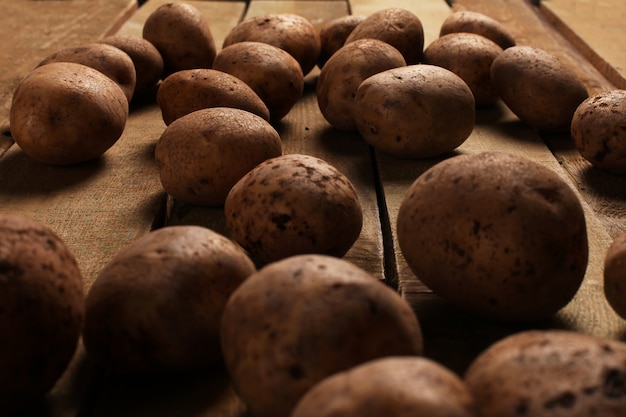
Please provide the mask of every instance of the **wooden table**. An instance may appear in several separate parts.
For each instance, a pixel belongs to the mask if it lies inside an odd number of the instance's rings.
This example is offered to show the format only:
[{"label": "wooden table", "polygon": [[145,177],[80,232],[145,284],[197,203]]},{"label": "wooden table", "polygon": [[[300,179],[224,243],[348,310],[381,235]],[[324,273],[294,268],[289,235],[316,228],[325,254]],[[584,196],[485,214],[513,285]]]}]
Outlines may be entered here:
[{"label": "wooden table", "polygon": [[[30,159],[11,141],[8,116],[14,86],[44,57],[62,47],[92,41],[113,33],[141,34],[142,25],[149,13],[166,0],[149,0],[139,8],[133,0],[100,0],[26,1],[4,2],[6,11],[1,18],[0,77],[0,211],[22,213],[47,223],[64,239],[79,261],[88,289],[102,267],[124,246],[153,228],[176,224],[199,224],[227,234],[221,208],[195,207],[172,200],[161,188],[153,156],[154,146],[165,126],[155,102],[133,103],[124,136],[100,160],[73,167],[46,166]],[[414,277],[398,249],[393,229],[401,197],[416,177],[437,161],[431,160],[399,160],[371,150],[357,134],[340,133],[331,128],[320,114],[314,94],[317,71],[307,77],[304,95],[292,112],[276,126],[282,138],[285,153],[305,153],[319,156],[342,170],[357,187],[365,213],[363,233],[345,258],[393,285],[414,307],[425,333],[425,354],[460,373],[477,354],[494,341],[523,327],[489,323],[451,309]],[[542,47],[558,56],[577,73],[592,93],[626,86],[625,68],[626,55],[618,41],[626,34],[622,24],[626,8],[622,1],[546,0],[537,5],[525,0],[455,0],[451,7],[443,0],[280,0],[216,1],[188,0],[207,16],[218,46],[232,26],[245,17],[272,12],[289,12],[303,15],[319,27],[329,20],[349,13],[366,15],[388,6],[402,7],[412,11],[423,21],[427,44],[436,38],[442,21],[454,10],[476,10],[504,23],[520,44]],[[590,245],[590,260],[584,283],[574,300],[552,320],[534,327],[560,327],[624,340],[626,325],[609,307],[602,293],[602,263],[609,243],[626,229],[626,179],[594,169],[576,152],[568,135],[540,135],[520,122],[501,102],[496,108],[478,110],[475,130],[458,151],[465,153],[498,150],[522,155],[552,168],[577,191],[586,212]],[[90,362],[81,346],[65,375],[31,415],[62,417],[117,417],[134,416],[231,417],[244,415],[246,409],[231,389],[226,372],[220,365],[182,375],[133,378],[104,374]]]}]

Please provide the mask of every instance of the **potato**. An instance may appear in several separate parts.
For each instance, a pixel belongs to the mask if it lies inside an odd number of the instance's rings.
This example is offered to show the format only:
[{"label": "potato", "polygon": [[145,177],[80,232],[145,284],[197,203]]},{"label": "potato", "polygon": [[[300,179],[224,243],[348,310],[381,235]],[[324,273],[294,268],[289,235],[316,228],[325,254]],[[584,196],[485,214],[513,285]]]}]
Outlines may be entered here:
[{"label": "potato", "polygon": [[420,355],[422,351],[422,335],[418,320],[411,308],[398,293],[363,270],[347,261],[322,255],[299,255],[270,264],[252,275],[233,293],[224,310],[221,325],[221,337],[224,361],[236,391],[254,417],[287,417],[297,402],[306,391],[327,376],[376,358],[398,355]]},{"label": "potato", "polygon": [[[463,143],[470,135],[474,127],[475,111],[475,103],[471,90],[462,79],[449,70],[434,65],[410,65],[381,72],[366,79],[361,83],[357,91],[354,108],[356,126],[364,139],[375,148],[400,158],[424,158],[441,155],[454,149]],[[453,119],[447,116],[454,113]]]},{"label": "potato", "polygon": [[500,46],[483,36],[471,33],[452,33],[442,36],[430,43],[424,51],[424,59],[425,63],[439,66],[448,69],[465,81],[473,93],[476,104],[480,106],[496,103],[499,97],[491,78],[491,66],[494,60],[503,50]]},{"label": "potato", "polygon": [[34,158],[45,163],[63,165],[74,164],[91,160],[97,158],[117,142],[123,132],[128,115],[129,102],[118,84],[99,71],[81,64],[66,62],[57,62],[38,67],[26,76],[18,85],[13,96],[10,112],[10,128],[12,137],[24,152]]},{"label": "potato", "polygon": [[368,16],[356,27],[352,31],[346,40],[346,44],[356,40],[370,38],[384,41],[396,48],[403,56],[408,65],[416,64],[421,62],[423,58],[424,38],[424,33],[422,24],[419,18],[410,11],[402,8],[387,8],[378,11]]},{"label": "potato", "polygon": [[181,70],[200,68],[211,68],[217,52],[215,41],[208,22],[202,13],[191,4],[183,2],[172,2],[163,4],[156,9],[147,17],[142,30],[142,36],[154,45],[160,53],[164,62],[164,77]]},{"label": "potato", "polygon": [[316,95],[319,109],[326,120],[336,129],[346,131],[357,131],[354,110],[356,93],[361,82],[372,75],[393,68],[405,66],[406,62],[400,52],[392,46],[383,41],[375,39],[361,39],[346,45],[339,50],[329,59],[320,72],[316,87]]},{"label": "potato", "polygon": [[287,52],[272,45],[260,42],[242,41],[222,49],[215,59],[213,69],[231,74],[245,82],[263,101],[267,107],[272,121],[278,121],[285,117],[303,94],[304,86],[304,77],[299,63]]},{"label": "potato", "polygon": [[583,157],[593,165],[601,169],[620,175],[626,174],[626,126],[624,121],[626,117],[626,90],[617,89],[602,92],[588,98],[580,104],[574,113],[571,125],[571,135],[576,148]]},{"label": "potato", "polygon": [[605,255],[603,276],[604,278],[604,293],[610,305],[619,316],[626,319],[626,233],[623,233],[615,238],[609,247]]},{"label": "potato", "polygon": [[359,199],[354,186],[344,174],[325,161],[309,155],[289,154],[267,160],[250,171],[233,186],[226,198],[224,208],[226,221],[231,237],[244,247],[257,263],[268,263],[298,254],[317,253],[341,257],[350,249],[359,236],[362,227],[363,215]]},{"label": "potato", "polygon": [[514,38],[502,23],[486,15],[474,11],[464,10],[462,11],[457,11],[449,15],[444,21],[440,29],[440,37],[450,33],[457,33],[461,32],[478,34],[488,38],[497,44],[504,50],[517,44]]},{"label": "potato", "polygon": [[41,399],[54,385],[64,372],[76,350],[83,322],[84,309],[83,285],[81,272],[73,255],[59,236],[43,223],[21,215],[3,213],[0,217],[0,327],[2,331],[0,342],[0,414],[6,416],[11,412],[26,408],[31,402]]},{"label": "potato", "polygon": [[472,396],[464,382],[455,374],[436,362],[422,357],[396,356],[372,360],[344,371],[331,375],[314,386],[300,400],[290,417],[330,417],[335,416],[354,417],[406,416],[454,417],[478,417],[479,415]]},{"label": "potato", "polygon": [[321,45],[320,38],[317,30],[309,20],[302,16],[289,13],[272,13],[251,17],[241,22],[232,28],[223,41],[223,48],[236,43],[246,41],[264,42],[282,49],[294,57],[300,65],[304,75],[308,74],[315,66],[320,53]]},{"label": "potato", "polygon": [[42,60],[39,64],[39,66],[48,64],[54,62],[71,62],[85,65],[93,68],[101,72],[106,75],[118,84],[122,89],[129,102],[132,98],[136,84],[136,74],[133,62],[129,55],[120,49],[111,45],[99,43],[91,43],[83,45],[64,48],[50,55]]},{"label": "potato", "polygon": [[155,147],[155,156],[162,185],[167,192],[179,201],[199,205],[223,205],[229,191],[236,182],[259,163],[282,154],[281,139],[276,130],[264,119],[244,110],[221,107],[214,107],[193,112],[178,119],[168,126],[162,134]]},{"label": "potato", "polygon": [[511,417],[528,416],[545,417],[552,416],[585,417],[592,416],[615,417],[626,415],[626,343],[571,331],[557,330],[535,330],[521,332],[496,342],[476,358],[465,375],[465,380],[478,405],[483,417]]},{"label": "potato", "polygon": [[137,239],[119,252],[100,272],[87,294],[83,340],[88,356],[105,369],[117,373],[152,373],[182,371],[203,367],[221,359],[219,324],[226,301],[233,291],[255,271],[253,263],[237,245],[223,236],[204,227],[190,226],[171,226],[155,230]]},{"label": "potato", "polygon": [[140,36],[116,34],[105,37],[99,41],[116,47],[127,53],[133,62],[136,74],[136,85],[133,97],[142,96],[149,92],[158,82],[162,78],[164,67],[163,59],[160,53],[152,43]]},{"label": "potato", "polygon": [[456,307],[491,320],[513,323],[526,323],[550,317],[571,300],[581,284],[587,266],[588,246],[585,218],[579,198],[561,177],[545,166],[520,156],[494,152],[455,156],[438,163],[418,177],[405,193],[397,217],[397,237],[402,254],[417,277],[431,289]]},{"label": "potato", "polygon": [[491,76],[497,92],[504,102],[519,119],[538,131],[549,132],[569,132],[573,115],[579,105],[589,96],[585,86],[573,71],[552,54],[541,49],[525,46],[515,46],[506,49],[493,61],[491,69]]},{"label": "potato", "polygon": [[362,15],[346,15],[331,20],[323,25],[319,33],[321,48],[317,64],[319,68],[322,68],[329,58],[344,45],[347,38],[354,28],[366,18]]},{"label": "potato", "polygon": [[268,121],[270,117],[268,108],[256,93],[244,82],[238,78],[224,72],[211,69],[193,69],[179,71],[167,77],[159,86],[157,93],[157,102],[161,110],[163,119],[166,125],[181,117],[194,111],[212,107],[230,107],[245,110],[255,114]]}]

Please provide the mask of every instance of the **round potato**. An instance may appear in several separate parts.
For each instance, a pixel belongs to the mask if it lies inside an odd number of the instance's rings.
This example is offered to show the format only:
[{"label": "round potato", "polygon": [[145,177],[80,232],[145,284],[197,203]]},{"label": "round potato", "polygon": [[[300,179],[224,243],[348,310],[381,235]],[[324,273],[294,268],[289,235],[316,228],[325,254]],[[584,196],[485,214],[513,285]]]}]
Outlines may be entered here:
[{"label": "round potato", "polygon": [[571,331],[555,330],[520,332],[497,342],[480,354],[470,366],[465,376],[466,383],[473,395],[483,417],[514,417],[525,416],[548,417],[586,417],[590,416],[619,417],[626,415],[626,392],[624,383],[626,374],[626,343]]},{"label": "round potato", "polygon": [[626,319],[626,233],[623,233],[615,238],[605,254],[604,267],[604,293],[610,305],[619,316]]},{"label": "round potato", "polygon": [[362,39],[347,44],[338,50],[327,62],[321,70],[317,81],[316,92],[318,106],[325,119],[336,129],[346,131],[357,131],[354,112],[356,92],[363,80],[377,73],[393,68],[405,66],[406,62],[400,52],[392,46],[383,41],[375,39]]},{"label": "round potato", "polygon": [[351,32],[346,40],[346,44],[356,40],[370,38],[384,41],[396,48],[403,56],[408,65],[416,64],[421,62],[423,58],[424,38],[424,33],[422,24],[419,18],[410,11],[402,8],[388,8],[378,11],[368,16]]},{"label": "round potato", "polygon": [[363,215],[359,199],[354,187],[347,177],[337,169],[321,159],[309,155],[289,154],[267,160],[250,171],[233,186],[225,201],[226,223],[233,239],[240,243],[258,263],[267,263],[298,254],[317,253],[341,257],[348,251],[359,236],[362,227]]},{"label": "round potato", "polygon": [[529,322],[549,318],[572,299],[581,284],[587,266],[588,246],[585,218],[581,204],[574,192],[556,173],[545,166],[519,156],[494,152],[455,156],[438,163],[418,177],[406,192],[397,216],[397,236],[402,253],[416,276],[426,285],[454,306],[491,320],[514,323]]},{"label": "round potato", "polygon": [[519,119],[538,131],[551,132],[569,132],[574,113],[579,105],[589,96],[585,86],[571,69],[553,55],[543,50],[527,46],[514,46],[504,50],[492,63],[491,74],[496,90],[503,101]]},{"label": "round potato", "polygon": [[463,79],[473,93],[476,104],[480,106],[492,104],[500,98],[491,79],[491,66],[494,60],[503,50],[500,46],[483,36],[471,33],[451,33],[442,36],[430,43],[424,51],[424,59],[425,63],[439,66],[448,69]]},{"label": "round potato", "polygon": [[479,12],[464,10],[462,11],[457,11],[449,15],[444,21],[440,29],[440,37],[450,33],[457,33],[462,32],[479,34],[491,40],[497,44],[503,49],[505,49],[516,45],[516,41],[503,24],[496,20]]},{"label": "round potato", "polygon": [[197,110],[214,107],[230,107],[248,111],[255,114],[268,121],[270,117],[268,108],[260,98],[245,82],[234,76],[224,72],[211,69],[192,69],[177,72],[167,77],[159,86],[157,93],[157,102],[161,110],[163,119],[166,125],[183,116]]},{"label": "round potato", "polygon": [[63,165],[74,164],[95,159],[107,151],[120,137],[123,132],[128,115],[129,105],[127,98],[118,84],[99,71],[81,64],[66,62],[57,62],[38,67],[25,77],[17,87],[14,93],[10,111],[10,128],[12,137],[24,152],[34,158],[45,163]]},{"label": "round potato", "polygon": [[321,46],[320,52],[317,63],[319,68],[322,68],[329,58],[344,45],[347,38],[354,28],[366,18],[362,15],[346,15],[331,20],[324,24],[320,30],[319,34]]},{"label": "round potato", "polygon": [[253,274],[233,293],[224,310],[221,326],[221,336],[224,361],[236,391],[247,406],[250,414],[259,417],[288,417],[292,409],[305,392],[326,377],[370,360],[393,355],[420,355],[422,351],[422,335],[418,320],[411,308],[398,293],[360,268],[344,260],[321,255],[299,255],[273,263]]},{"label": "round potato", "polygon": [[224,306],[231,293],[255,271],[253,263],[238,246],[224,236],[200,226],[169,226],[146,234],[123,249],[103,268],[90,288],[86,298],[86,310],[83,338],[87,354],[105,369],[118,373],[148,373],[182,371],[206,366],[221,359],[219,325]]},{"label": "round potato", "polygon": [[571,133],[575,146],[581,155],[594,166],[621,175],[626,174],[626,90],[617,89],[599,93],[583,101],[576,110],[572,118]]},{"label": "round potato", "polygon": [[[475,102],[471,91],[465,82],[452,72],[441,67],[430,65],[411,65],[381,72],[363,80],[357,91],[354,108],[356,126],[364,139],[377,149],[400,158],[425,158],[441,155],[456,148],[468,138],[474,128],[475,110]],[[453,119],[447,116],[454,113]]]},{"label": "round potato", "polygon": [[6,416],[17,410],[22,410],[32,402],[41,399],[55,384],[67,367],[77,348],[84,316],[84,303],[82,275],[74,257],[59,236],[44,224],[24,216],[13,214],[1,214],[0,219],[0,309],[0,327],[2,331],[0,349],[0,414]]},{"label": "round potato", "polygon": [[278,121],[285,117],[300,98],[304,90],[304,79],[302,70],[299,63],[287,52],[272,45],[260,42],[242,41],[231,45],[221,50],[215,59],[213,69],[228,73],[242,80],[258,95],[268,108],[271,121]]},{"label": "round potato", "polygon": [[290,417],[332,417],[336,416],[349,417],[413,416],[448,417],[478,417],[479,413],[467,386],[457,375],[434,361],[418,356],[394,356],[372,360],[342,372],[330,376],[318,383],[303,396]]},{"label": "round potato", "polygon": [[321,45],[320,38],[317,30],[309,20],[299,15],[288,13],[272,13],[249,18],[241,22],[231,29],[224,40],[223,47],[244,41],[264,42],[282,49],[294,57],[300,65],[304,75],[308,74],[315,66],[320,53]]},{"label": "round potato", "polygon": [[117,83],[122,89],[129,102],[132,98],[136,85],[136,73],[133,61],[127,53],[118,48],[111,45],[100,43],[90,43],[84,45],[73,47],[64,48],[50,55],[40,62],[39,66],[48,64],[54,62],[71,62],[85,65],[93,68],[103,73]]},{"label": "round potato", "polygon": [[281,139],[276,130],[264,119],[244,110],[221,107],[200,110],[190,113],[176,120],[165,129],[155,147],[155,156],[162,185],[167,192],[179,201],[199,205],[223,205],[229,191],[236,182],[259,163],[282,154]]},{"label": "round potato", "polygon": [[211,68],[217,51],[214,39],[208,22],[202,13],[191,4],[182,2],[172,2],[161,5],[149,15],[144,24],[142,32],[143,37],[154,45],[160,53],[164,62],[164,77],[181,70],[199,68]]}]

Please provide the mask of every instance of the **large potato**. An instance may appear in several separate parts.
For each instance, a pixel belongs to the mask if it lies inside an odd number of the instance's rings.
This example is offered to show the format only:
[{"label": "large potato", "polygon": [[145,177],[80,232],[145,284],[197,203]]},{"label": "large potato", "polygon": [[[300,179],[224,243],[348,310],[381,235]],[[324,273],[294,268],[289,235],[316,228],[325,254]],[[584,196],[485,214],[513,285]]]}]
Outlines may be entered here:
[{"label": "large potato", "polygon": [[373,359],[397,355],[418,355],[422,353],[422,335],[418,320],[411,308],[398,293],[363,270],[344,260],[320,255],[300,255],[279,261],[265,267],[249,277],[232,295],[224,310],[221,329],[222,346],[225,363],[237,392],[255,417],[287,417],[301,396],[309,389],[326,377]]},{"label": "large potato", "polygon": [[354,28],[366,18],[362,15],[346,15],[331,20],[323,25],[319,33],[321,48],[317,64],[321,69],[330,57],[345,44],[347,38]]},{"label": "large potato", "polygon": [[[475,111],[475,102],[471,90],[461,78],[449,70],[434,65],[410,65],[381,72],[364,80],[358,88],[354,106],[355,122],[358,130],[366,141],[377,149],[401,158],[423,158],[437,156],[453,150],[463,143],[470,135],[474,127]],[[453,119],[447,116],[454,113]]]},{"label": "large potato", "polygon": [[619,316],[626,319],[626,232],[624,232],[615,238],[609,247],[605,255],[603,275],[604,279],[604,293],[610,305]]},{"label": "large potato", "polygon": [[25,77],[16,88],[13,97],[10,112],[10,126],[12,137],[24,152],[34,158],[46,163],[63,165],[80,163],[97,158],[117,142],[124,130],[128,115],[129,105],[127,98],[118,84],[99,71],[81,64],[66,62],[57,62],[38,67]]},{"label": "large potato", "polygon": [[576,194],[556,173],[545,166],[522,157],[504,153],[487,152],[456,156],[438,163],[418,177],[406,192],[397,216],[397,237],[402,253],[416,276],[436,293],[457,307],[489,319],[504,322],[528,322],[549,318],[572,299],[584,278],[588,257],[588,244],[584,212]]},{"label": "large potato", "polygon": [[0,415],[7,416],[12,411],[23,409],[33,402],[42,398],[55,384],[67,367],[78,345],[84,314],[84,303],[82,275],[74,257],[59,236],[44,224],[20,215],[2,214],[0,218],[0,335]]},{"label": "large potato", "polygon": [[440,37],[450,33],[473,33],[484,36],[497,44],[503,49],[505,49],[516,45],[516,41],[504,25],[498,21],[488,16],[478,12],[466,10],[457,11],[449,15],[444,21],[440,29]]},{"label": "large potato", "polygon": [[90,288],[86,298],[86,310],[83,338],[87,354],[105,369],[118,373],[147,373],[181,371],[207,366],[221,358],[219,324],[226,301],[233,291],[255,271],[253,263],[237,245],[223,236],[201,226],[169,226],[146,234],[123,249],[103,268]]}]

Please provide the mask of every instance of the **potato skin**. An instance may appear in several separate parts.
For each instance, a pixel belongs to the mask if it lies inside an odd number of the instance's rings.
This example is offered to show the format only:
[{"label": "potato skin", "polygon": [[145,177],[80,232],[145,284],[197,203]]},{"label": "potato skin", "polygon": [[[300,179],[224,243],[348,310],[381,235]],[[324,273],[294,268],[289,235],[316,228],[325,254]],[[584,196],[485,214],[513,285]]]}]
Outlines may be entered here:
[{"label": "potato skin", "polygon": [[322,26],[319,33],[321,48],[317,64],[321,69],[331,56],[344,45],[347,38],[354,28],[366,18],[362,15],[346,15],[331,20]]},{"label": "potato skin", "polygon": [[541,417],[558,416],[585,417],[594,415],[610,417],[624,416],[626,412],[626,392],[623,384],[626,374],[626,343],[585,334],[562,330],[522,331],[507,337],[495,343],[478,356],[470,366],[464,378],[475,398],[483,417],[506,417],[533,416]]},{"label": "potato skin", "polygon": [[449,15],[444,21],[440,29],[440,37],[450,33],[473,33],[481,35],[498,44],[503,50],[516,45],[516,41],[503,24],[496,20],[486,15],[474,11],[464,10],[462,11],[457,11]]},{"label": "potato skin", "polygon": [[287,417],[299,399],[307,390],[327,376],[367,361],[385,356],[400,355],[414,356],[422,353],[422,336],[418,320],[413,311],[399,294],[363,270],[344,260],[321,255],[300,255],[272,263],[251,276],[233,293],[224,310],[221,329],[224,360],[236,390],[255,417]]},{"label": "potato skin", "polygon": [[607,300],[614,311],[621,317],[626,319],[626,233],[622,233],[613,240],[605,255],[603,275],[604,279],[604,292]]},{"label": "potato skin", "polygon": [[24,216],[15,214],[1,214],[0,219],[0,300],[0,326],[2,333],[0,340],[0,415],[5,415],[28,406],[30,402],[40,399],[50,390],[66,369],[77,348],[84,315],[83,281],[79,267],[73,255],[58,235],[44,224]]},{"label": "potato skin", "polygon": [[181,371],[204,367],[222,358],[219,337],[219,324],[224,306],[230,294],[256,270],[253,263],[238,246],[222,235],[200,226],[169,226],[149,233],[139,238],[123,249],[103,268],[90,288],[86,298],[86,312],[83,338],[87,354],[107,370],[118,373],[151,373]]},{"label": "potato skin", "polygon": [[[463,143],[470,135],[474,127],[475,105],[473,94],[465,82],[453,72],[438,66],[420,64],[396,68],[381,72],[366,79],[359,85],[355,100],[355,122],[358,130],[366,141],[377,149],[400,158],[426,158],[441,155],[454,149]],[[455,114],[454,118],[447,117],[448,114]]]},{"label": "potato skin", "polygon": [[76,164],[97,158],[109,149],[120,137],[123,132],[128,115],[129,103],[121,88],[111,79],[99,71],[81,64],[65,62],[45,64],[35,69],[22,80],[14,92],[10,112],[11,134],[15,141],[26,154],[44,163],[63,165]]},{"label": "potato skin", "polygon": [[543,50],[527,46],[516,46],[505,49],[493,62],[491,69],[491,76],[497,92],[504,102],[518,118],[538,131],[551,132],[569,132],[573,116],[577,108],[588,96],[586,88],[573,72],[553,55]]},{"label": "potato skin", "polygon": [[584,212],[576,194],[556,173],[542,165],[522,157],[503,153],[486,152],[455,156],[438,163],[418,177],[406,192],[397,216],[397,236],[402,253],[416,276],[436,293],[457,307],[487,319],[501,322],[524,323],[549,318],[572,299],[584,278],[588,257],[588,244]]},{"label": "potato skin", "polygon": [[221,107],[214,107],[193,112],[176,120],[165,129],[155,147],[155,155],[161,182],[165,190],[179,201],[200,205],[223,205],[229,191],[246,173],[265,160],[282,155],[281,139],[276,130],[264,119],[244,110]]}]

